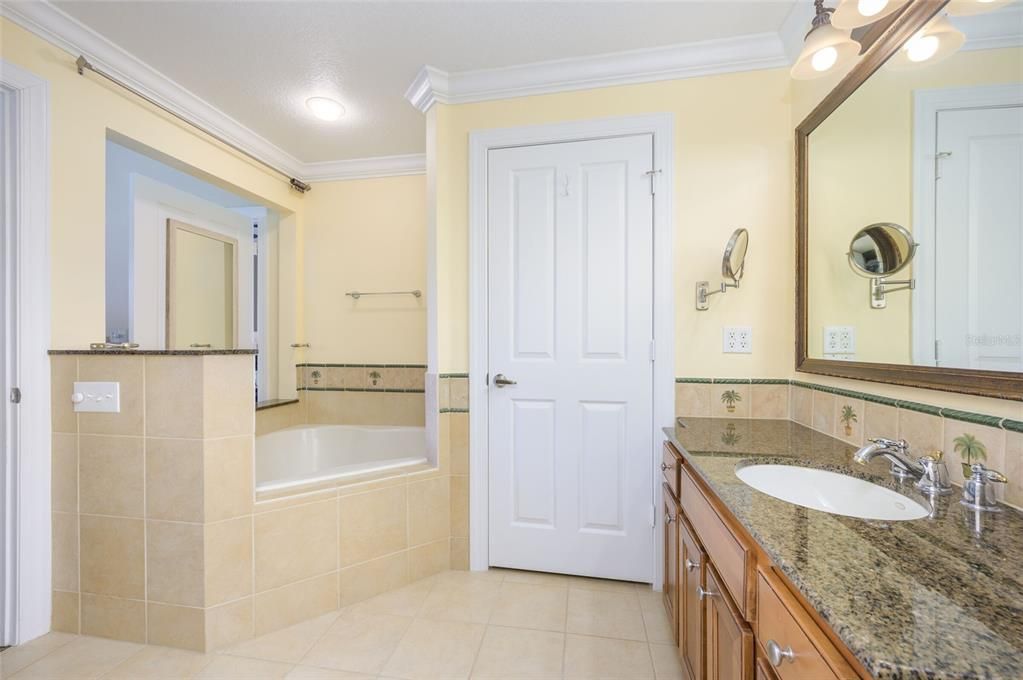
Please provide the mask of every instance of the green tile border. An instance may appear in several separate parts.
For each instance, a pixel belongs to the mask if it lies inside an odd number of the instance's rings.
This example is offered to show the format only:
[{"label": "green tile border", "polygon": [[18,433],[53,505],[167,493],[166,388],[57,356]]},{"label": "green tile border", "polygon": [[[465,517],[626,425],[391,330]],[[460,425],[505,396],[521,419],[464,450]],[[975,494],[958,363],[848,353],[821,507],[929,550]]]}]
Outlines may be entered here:
[{"label": "green tile border", "polygon": [[320,387],[297,387],[296,391],[325,392],[361,392],[384,393],[395,393],[422,394],[426,393],[424,389],[381,388],[357,388],[335,387]]},{"label": "green tile border", "polygon": [[298,367],[325,368],[413,368],[426,370],[428,366],[419,364],[380,364],[358,363],[300,363],[294,366]]},{"label": "green tile border", "polygon": [[439,413],[443,414],[448,413],[469,413],[469,408],[461,408],[447,407],[439,409]]},{"label": "green tile border", "polygon": [[469,379],[469,373],[442,373],[438,375],[438,379]]},{"label": "green tile border", "polygon": [[747,379],[725,378],[704,378],[676,377],[675,384],[751,384],[788,385],[851,399],[858,399],[868,402],[897,408],[905,410],[968,423],[1003,429],[1009,431],[1023,433],[1023,421],[1015,420],[955,409],[941,407],[905,400],[900,400],[869,393],[856,391],[792,379],[769,379],[757,378]]}]

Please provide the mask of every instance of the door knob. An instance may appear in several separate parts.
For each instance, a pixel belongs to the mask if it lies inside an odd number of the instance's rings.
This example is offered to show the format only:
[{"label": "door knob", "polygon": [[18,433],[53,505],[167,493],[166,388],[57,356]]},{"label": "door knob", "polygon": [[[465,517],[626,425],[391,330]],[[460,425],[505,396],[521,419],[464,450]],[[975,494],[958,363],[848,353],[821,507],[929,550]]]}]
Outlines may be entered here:
[{"label": "door knob", "polygon": [[494,376],[493,382],[496,387],[501,388],[512,385],[516,385],[517,382],[508,378],[502,374],[498,374]]}]

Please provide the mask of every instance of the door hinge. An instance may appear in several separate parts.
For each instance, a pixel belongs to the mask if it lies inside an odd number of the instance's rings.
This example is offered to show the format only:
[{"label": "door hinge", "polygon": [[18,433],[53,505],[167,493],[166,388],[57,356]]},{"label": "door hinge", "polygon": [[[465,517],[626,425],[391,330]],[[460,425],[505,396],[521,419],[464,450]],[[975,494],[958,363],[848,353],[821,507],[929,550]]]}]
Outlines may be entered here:
[{"label": "door hinge", "polygon": [[650,361],[655,363],[656,359],[656,348],[655,341],[651,339],[649,348],[650,350]]},{"label": "door hinge", "polygon": [[22,399],[22,394],[20,388],[16,387],[12,387],[10,393],[10,402],[16,404],[20,404]]},{"label": "door hinge", "polygon": [[942,160],[951,156],[952,152],[945,151],[936,153],[935,158],[935,180],[938,180],[942,178],[941,171],[941,160]]},{"label": "door hinge", "polygon": [[650,180],[650,193],[652,196],[656,194],[656,186],[655,184],[657,175],[662,173],[661,169],[646,171],[644,174],[648,176]]},{"label": "door hinge", "polygon": [[652,528],[656,526],[656,521],[657,509],[656,505],[650,505],[650,513],[649,517],[650,525]]}]

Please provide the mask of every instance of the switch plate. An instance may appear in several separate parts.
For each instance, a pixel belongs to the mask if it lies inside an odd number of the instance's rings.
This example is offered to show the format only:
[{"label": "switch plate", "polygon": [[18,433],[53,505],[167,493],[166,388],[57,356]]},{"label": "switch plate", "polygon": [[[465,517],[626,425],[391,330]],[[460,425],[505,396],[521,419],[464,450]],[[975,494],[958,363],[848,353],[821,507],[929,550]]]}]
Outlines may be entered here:
[{"label": "switch plate", "polygon": [[752,331],[751,327],[745,326],[740,327],[723,327],[723,353],[739,353],[752,354]]},{"label": "switch plate", "polygon": [[119,382],[74,382],[72,400],[75,412],[120,413],[120,407]]},{"label": "switch plate", "polygon": [[856,349],[855,334],[855,328],[851,326],[824,326],[823,349],[823,354],[832,358],[851,359],[855,354]]}]

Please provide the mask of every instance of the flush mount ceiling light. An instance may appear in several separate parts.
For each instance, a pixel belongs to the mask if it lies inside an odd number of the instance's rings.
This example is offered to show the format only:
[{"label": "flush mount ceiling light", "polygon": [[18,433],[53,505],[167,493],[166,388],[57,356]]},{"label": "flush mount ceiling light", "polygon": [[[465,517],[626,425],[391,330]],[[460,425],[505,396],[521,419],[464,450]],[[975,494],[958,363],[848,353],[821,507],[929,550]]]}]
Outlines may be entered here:
[{"label": "flush mount ceiling light", "polygon": [[849,31],[842,30],[831,25],[830,15],[834,10],[823,6],[823,0],[814,0],[816,12],[810,32],[806,35],[804,46],[790,73],[793,78],[803,80],[817,78],[843,69],[856,59],[860,50],[860,44],[851,39]]},{"label": "flush mount ceiling light", "polygon": [[906,4],[909,0],[841,0],[831,19],[831,23],[836,27],[842,29],[852,29],[872,23],[895,12]]},{"label": "flush mount ceiling light", "polygon": [[909,39],[884,66],[894,69],[907,69],[935,63],[955,53],[964,43],[965,35],[953,26],[946,16],[938,16]]},{"label": "flush mount ceiling light", "polygon": [[325,121],[335,121],[345,114],[345,109],[342,104],[332,99],[324,97],[312,97],[306,100],[306,107],[318,118]]},{"label": "flush mount ceiling light", "polygon": [[991,11],[1009,4],[1015,0],[951,0],[944,9],[952,16],[967,16]]}]

